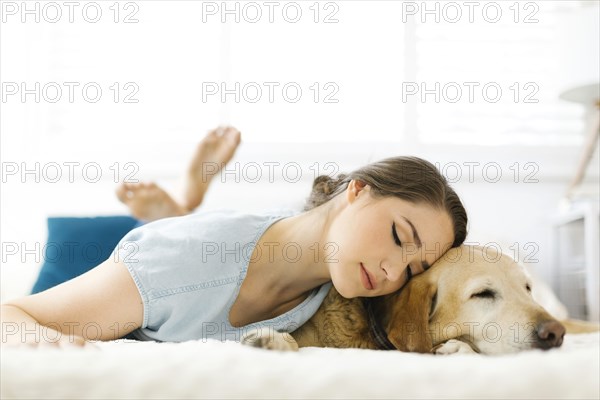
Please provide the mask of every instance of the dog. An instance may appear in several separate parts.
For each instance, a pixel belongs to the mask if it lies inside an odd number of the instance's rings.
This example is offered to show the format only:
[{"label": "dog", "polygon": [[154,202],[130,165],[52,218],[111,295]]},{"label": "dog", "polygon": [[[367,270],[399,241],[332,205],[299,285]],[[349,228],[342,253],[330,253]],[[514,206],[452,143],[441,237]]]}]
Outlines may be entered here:
[{"label": "dog", "polygon": [[[508,256],[482,247],[464,245],[450,250],[427,271],[415,277],[401,290],[389,295],[373,298],[344,298],[333,287],[314,316],[298,329],[290,333],[250,331],[241,339],[243,344],[270,349],[295,351],[300,347],[323,347],[395,350],[410,352],[442,354],[465,353],[502,354],[531,349],[550,349],[562,346],[566,328],[535,301],[532,295],[532,281],[523,267]],[[599,330],[596,325],[583,323],[569,323],[570,328],[579,332]]]}]

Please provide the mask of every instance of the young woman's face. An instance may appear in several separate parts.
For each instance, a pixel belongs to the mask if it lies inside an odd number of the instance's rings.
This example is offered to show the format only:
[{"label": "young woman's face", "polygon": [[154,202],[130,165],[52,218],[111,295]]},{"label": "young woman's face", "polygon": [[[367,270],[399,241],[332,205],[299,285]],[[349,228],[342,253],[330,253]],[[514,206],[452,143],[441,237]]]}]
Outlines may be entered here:
[{"label": "young woman's face", "polygon": [[413,276],[423,272],[449,249],[454,239],[452,220],[447,212],[438,210],[426,204],[415,204],[395,197],[375,198],[370,194],[370,186],[351,181],[345,194],[345,206],[334,220],[329,231],[328,241],[327,263],[333,284],[341,295],[347,298],[380,296],[397,291]]}]

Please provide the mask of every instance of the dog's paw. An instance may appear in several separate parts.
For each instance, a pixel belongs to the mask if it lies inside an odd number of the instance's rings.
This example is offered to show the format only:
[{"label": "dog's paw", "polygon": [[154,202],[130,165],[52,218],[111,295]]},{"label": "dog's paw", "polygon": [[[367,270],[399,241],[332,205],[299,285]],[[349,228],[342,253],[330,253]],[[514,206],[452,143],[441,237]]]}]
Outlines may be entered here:
[{"label": "dog's paw", "polygon": [[291,351],[298,351],[298,345],[291,335],[289,333],[279,332],[268,329],[266,330],[255,329],[248,332],[242,336],[241,341],[243,345],[251,346],[270,350]]},{"label": "dog's paw", "polygon": [[462,354],[471,354],[476,353],[471,347],[470,345],[466,343],[456,339],[452,339],[435,347],[432,352],[437,355]]}]

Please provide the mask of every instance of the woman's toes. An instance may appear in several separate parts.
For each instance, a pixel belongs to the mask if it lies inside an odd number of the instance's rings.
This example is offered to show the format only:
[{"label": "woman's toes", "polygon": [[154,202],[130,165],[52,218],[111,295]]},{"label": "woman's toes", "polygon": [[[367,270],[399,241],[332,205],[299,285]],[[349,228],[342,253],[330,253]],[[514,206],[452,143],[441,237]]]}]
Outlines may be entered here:
[{"label": "woman's toes", "polygon": [[216,142],[219,138],[220,134],[219,128],[209,131],[208,134],[201,140],[201,144],[203,142],[207,144],[211,144]]},{"label": "woman's toes", "polygon": [[129,201],[134,198],[137,192],[143,187],[141,183],[122,183],[117,189],[117,197],[123,202]]},{"label": "woman's toes", "polygon": [[127,198],[127,192],[128,190],[126,184],[123,183],[117,187],[116,192],[117,198],[122,202],[124,202]]},{"label": "woman's toes", "polygon": [[231,127],[227,127],[227,128],[222,136],[228,140],[228,141],[236,146],[240,143],[241,139],[241,132],[236,129],[237,128]]},{"label": "woman's toes", "polygon": [[148,184],[144,183],[122,183],[117,189],[116,193],[119,200],[125,203],[130,203],[134,198],[138,197],[143,194],[148,190]]}]

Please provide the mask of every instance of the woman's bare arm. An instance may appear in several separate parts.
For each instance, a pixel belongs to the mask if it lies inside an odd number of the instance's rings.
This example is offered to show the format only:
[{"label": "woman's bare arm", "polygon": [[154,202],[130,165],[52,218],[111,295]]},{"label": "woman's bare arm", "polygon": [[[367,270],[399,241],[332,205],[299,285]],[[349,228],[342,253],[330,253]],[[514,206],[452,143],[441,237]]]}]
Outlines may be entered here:
[{"label": "woman's bare arm", "polygon": [[67,343],[82,344],[84,340],[112,340],[117,339],[140,327],[143,320],[143,306],[141,297],[133,280],[125,265],[110,258],[97,267],[80,276],[42,292],[13,300],[1,305],[0,318],[2,322],[2,345],[52,343]]}]

